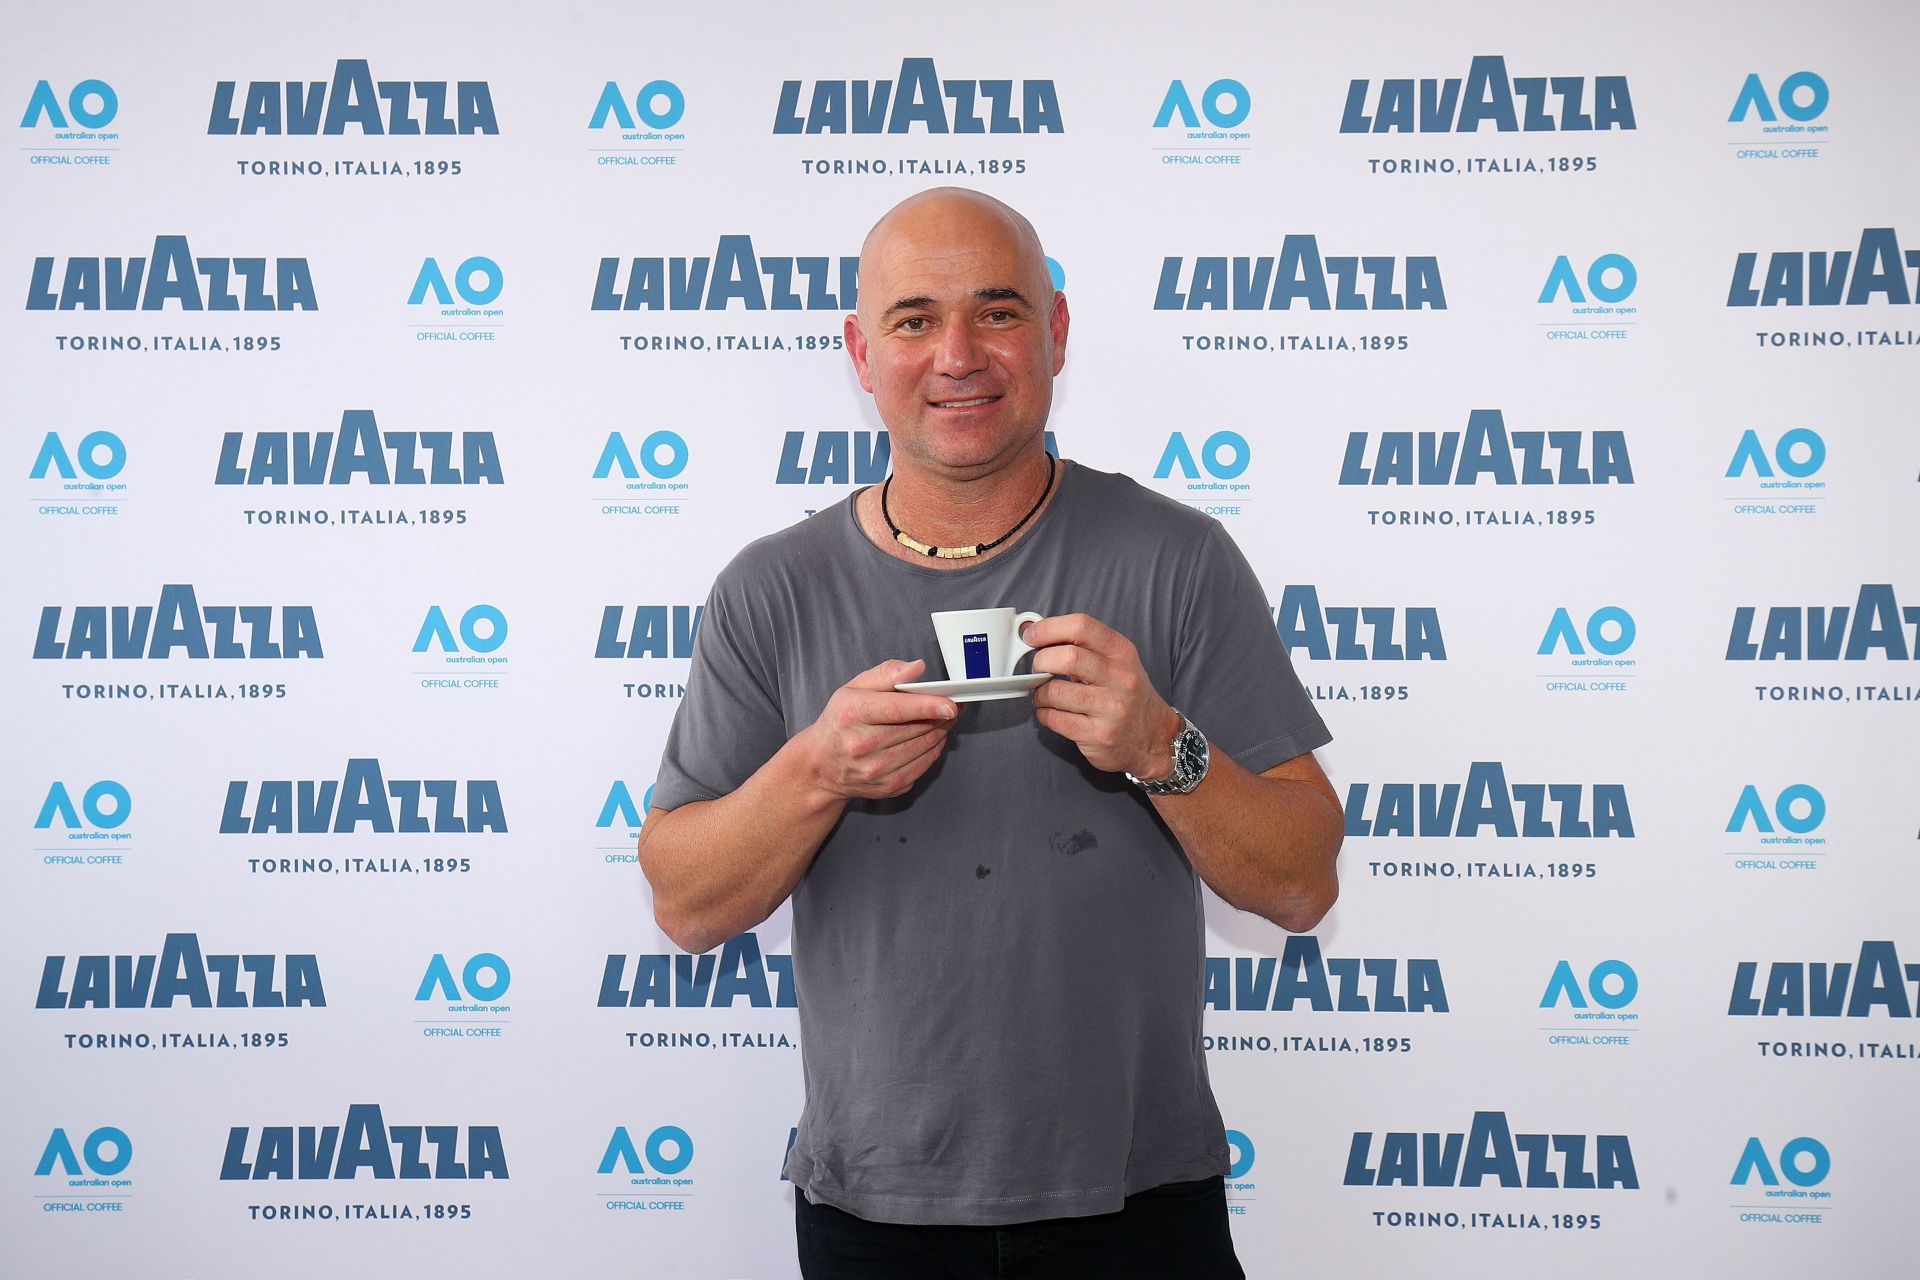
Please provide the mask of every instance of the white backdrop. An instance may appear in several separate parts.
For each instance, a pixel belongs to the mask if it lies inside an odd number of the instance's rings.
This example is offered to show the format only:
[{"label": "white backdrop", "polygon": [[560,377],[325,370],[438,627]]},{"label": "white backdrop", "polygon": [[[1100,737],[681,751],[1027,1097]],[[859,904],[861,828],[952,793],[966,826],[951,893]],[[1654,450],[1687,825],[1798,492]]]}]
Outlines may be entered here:
[{"label": "white backdrop", "polygon": [[[1251,1276],[1320,1275],[1899,1274],[1914,1141],[1915,649],[1915,184],[1907,6],[1625,7],[1587,17],[1498,4],[1471,10],[986,5],[962,15],[747,7],[333,6],[324,11],[16,4],[0,49],[0,94],[19,114],[0,235],[6,654],[5,1064],[4,1269],[169,1276],[433,1272],[778,1278],[795,1274],[782,1155],[801,1097],[785,910],[701,968],[656,931],[631,849],[710,578],[738,547],[878,479],[879,423],[839,351],[843,258],[895,199],[944,180],[990,190],[1032,217],[1062,275],[1075,322],[1052,425],[1060,452],[1216,511],[1254,562],[1336,740],[1321,757],[1349,805],[1341,903],[1307,940],[1211,903],[1210,1069],[1236,1145],[1234,1232]],[[594,308],[699,271],[736,285],[686,307]],[[883,81],[898,132],[847,132]],[[316,438],[382,443],[315,464]]]}]

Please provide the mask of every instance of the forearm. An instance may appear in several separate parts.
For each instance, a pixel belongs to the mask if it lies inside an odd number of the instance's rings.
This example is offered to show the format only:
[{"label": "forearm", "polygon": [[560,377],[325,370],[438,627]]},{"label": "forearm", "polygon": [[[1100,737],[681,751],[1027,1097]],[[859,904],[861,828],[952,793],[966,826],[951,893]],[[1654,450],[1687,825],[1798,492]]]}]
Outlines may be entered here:
[{"label": "forearm", "polygon": [[639,843],[640,864],[652,890],[656,922],[686,951],[698,954],[763,921],[793,892],[846,806],[846,799],[828,794],[815,785],[800,735],[795,737],[739,788],[724,797],[653,814],[647,819]]},{"label": "forearm", "polygon": [[1198,874],[1224,901],[1297,933],[1312,929],[1332,906],[1338,894],[1336,860],[1344,835],[1344,818],[1334,797],[1309,781],[1255,774],[1216,750],[1204,781],[1189,794],[1152,797],[1157,811],[1178,840]]}]

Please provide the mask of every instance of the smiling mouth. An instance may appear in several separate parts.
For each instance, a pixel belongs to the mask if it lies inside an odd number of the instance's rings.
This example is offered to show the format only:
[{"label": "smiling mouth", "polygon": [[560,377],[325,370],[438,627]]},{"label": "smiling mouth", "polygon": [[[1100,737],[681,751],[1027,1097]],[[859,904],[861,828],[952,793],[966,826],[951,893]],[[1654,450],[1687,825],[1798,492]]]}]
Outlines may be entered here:
[{"label": "smiling mouth", "polygon": [[992,403],[997,401],[1000,397],[996,396],[984,396],[972,398],[929,402],[933,407],[944,409],[963,409]]}]

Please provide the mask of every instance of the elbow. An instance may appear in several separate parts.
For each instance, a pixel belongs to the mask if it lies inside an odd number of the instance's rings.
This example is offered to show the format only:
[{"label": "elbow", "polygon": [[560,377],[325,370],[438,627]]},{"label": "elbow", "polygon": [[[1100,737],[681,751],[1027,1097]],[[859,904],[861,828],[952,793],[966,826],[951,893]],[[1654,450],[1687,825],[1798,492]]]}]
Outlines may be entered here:
[{"label": "elbow", "polygon": [[1306,933],[1317,927],[1337,902],[1339,894],[1337,858],[1344,841],[1344,831],[1336,828],[1328,838],[1326,849],[1320,860],[1320,872],[1305,883],[1297,884],[1272,913],[1262,913],[1269,920],[1291,933]]},{"label": "elbow", "polygon": [[1310,932],[1319,925],[1337,901],[1338,887],[1337,881],[1330,884],[1325,891],[1308,896],[1295,897],[1266,918],[1290,933],[1299,934]]},{"label": "elbow", "polygon": [[682,951],[695,955],[705,954],[726,939],[691,918],[672,910],[655,898],[654,911],[655,924]]}]

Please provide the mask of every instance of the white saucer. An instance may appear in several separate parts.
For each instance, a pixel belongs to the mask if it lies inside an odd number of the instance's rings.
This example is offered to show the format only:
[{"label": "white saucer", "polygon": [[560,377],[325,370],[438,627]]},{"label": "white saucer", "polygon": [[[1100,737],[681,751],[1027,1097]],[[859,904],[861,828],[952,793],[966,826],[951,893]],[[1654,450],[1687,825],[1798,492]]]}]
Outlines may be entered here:
[{"label": "white saucer", "polygon": [[1022,696],[1052,678],[1052,673],[1041,672],[994,678],[952,681],[927,681],[904,683],[896,686],[897,691],[924,693],[948,697],[958,703],[1016,698]]}]

